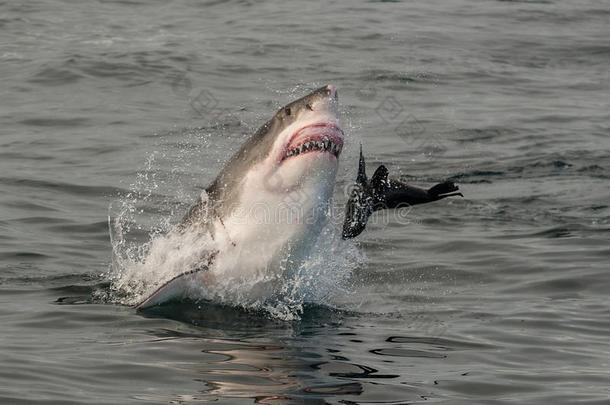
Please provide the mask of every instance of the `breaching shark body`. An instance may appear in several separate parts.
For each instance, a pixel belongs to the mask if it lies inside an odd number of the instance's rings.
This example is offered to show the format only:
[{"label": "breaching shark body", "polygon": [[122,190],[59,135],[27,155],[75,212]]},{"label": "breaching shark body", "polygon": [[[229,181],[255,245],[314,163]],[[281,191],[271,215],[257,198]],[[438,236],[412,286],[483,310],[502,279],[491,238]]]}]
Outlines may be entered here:
[{"label": "breaching shark body", "polygon": [[[327,222],[344,136],[337,117],[338,98],[335,86],[329,85],[314,91],[308,95],[283,107],[243,144],[180,222],[170,233],[175,240],[188,240],[190,245],[199,243],[206,246],[188,260],[183,272],[161,286],[136,308],[143,309],[172,300],[195,296],[206,287],[236,279],[272,280],[299,267],[307,257],[319,234]],[[355,187],[346,209],[343,238],[355,237],[363,231],[369,216],[376,210],[396,207],[400,202],[414,204],[432,201],[454,194],[446,194],[458,189],[451,183],[443,183],[425,191],[387,178],[387,169],[382,165],[369,182],[364,171],[364,159],[361,152],[359,172]],[[258,294],[265,296],[275,285],[262,282]]]}]

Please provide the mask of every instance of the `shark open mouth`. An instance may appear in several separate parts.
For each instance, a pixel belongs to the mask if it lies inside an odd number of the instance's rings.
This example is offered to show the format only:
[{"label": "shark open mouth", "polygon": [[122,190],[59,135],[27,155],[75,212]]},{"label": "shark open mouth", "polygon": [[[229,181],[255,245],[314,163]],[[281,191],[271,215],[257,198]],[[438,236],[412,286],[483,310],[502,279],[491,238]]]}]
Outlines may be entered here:
[{"label": "shark open mouth", "polygon": [[343,146],[343,131],[336,124],[328,123],[312,124],[302,128],[293,135],[287,147],[282,160],[307,153],[312,152],[317,152],[328,153],[338,158]]}]

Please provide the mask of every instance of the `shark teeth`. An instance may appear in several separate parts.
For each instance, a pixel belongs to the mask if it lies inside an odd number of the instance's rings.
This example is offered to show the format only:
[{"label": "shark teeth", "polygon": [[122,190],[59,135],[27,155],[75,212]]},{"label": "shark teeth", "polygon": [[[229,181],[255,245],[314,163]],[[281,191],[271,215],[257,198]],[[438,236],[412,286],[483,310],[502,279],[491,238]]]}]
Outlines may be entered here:
[{"label": "shark teeth", "polygon": [[301,144],[291,149],[285,154],[285,158],[286,158],[310,151],[323,151],[328,152],[338,157],[341,150],[341,146],[334,143],[329,139],[324,139],[322,140],[312,140]]}]

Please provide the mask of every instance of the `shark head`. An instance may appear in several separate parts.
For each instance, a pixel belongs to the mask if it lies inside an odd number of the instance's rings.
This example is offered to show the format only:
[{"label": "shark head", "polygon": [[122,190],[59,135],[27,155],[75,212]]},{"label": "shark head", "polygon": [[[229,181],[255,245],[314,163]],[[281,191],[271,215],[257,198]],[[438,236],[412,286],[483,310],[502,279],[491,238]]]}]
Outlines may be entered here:
[{"label": "shark head", "polygon": [[223,203],[216,208],[221,211],[230,210],[247,192],[256,190],[255,196],[280,198],[295,193],[311,192],[325,198],[334,184],[339,158],[343,145],[344,135],[337,118],[338,96],[335,86],[327,85],[316,90],[307,95],[280,108],[275,115],[248,139],[231,159],[207,191],[210,196]]},{"label": "shark head", "polygon": [[316,160],[301,159],[305,157],[317,157],[322,156],[329,161],[336,163],[343,145],[343,132],[340,128],[337,117],[338,98],[335,86],[329,85],[317,90],[300,99],[293,102],[280,109],[276,114],[261,130],[267,136],[271,135],[274,140],[270,153],[268,157],[277,164],[278,168],[288,161],[289,165],[296,161],[300,163],[307,162],[315,164]]},{"label": "shark head", "polygon": [[312,181],[317,182],[333,182],[340,154],[343,147],[343,132],[340,127],[337,117],[338,96],[334,86],[328,85],[317,90],[304,97],[289,104],[279,110],[275,115],[261,130],[272,144],[266,157],[260,167],[265,173],[264,187],[271,192],[286,193],[305,186]]}]

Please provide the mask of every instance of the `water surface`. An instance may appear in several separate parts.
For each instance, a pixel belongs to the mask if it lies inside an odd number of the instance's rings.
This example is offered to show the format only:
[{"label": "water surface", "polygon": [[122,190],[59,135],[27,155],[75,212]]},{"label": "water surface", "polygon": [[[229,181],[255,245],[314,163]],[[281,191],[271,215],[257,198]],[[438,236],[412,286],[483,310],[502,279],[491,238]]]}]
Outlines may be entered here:
[{"label": "water surface", "polygon": [[[556,1],[283,2],[105,1],[90,3],[53,0],[0,3],[0,67],[2,98],[0,118],[0,402],[8,404],[223,403],[303,403],[592,404],[608,403],[610,382],[609,228],[610,101],[610,4],[605,1],[560,2]],[[348,285],[327,303],[306,306],[299,321],[283,322],[264,314],[207,303],[185,303],[144,315],[105,297],[112,254],[106,218],[110,203],[132,198],[142,230],[132,229],[135,238],[146,239],[151,226],[179,217],[247,135],[267,119],[277,107],[327,82],[339,88],[346,144],[335,194],[340,207],[355,173],[358,143],[363,144],[371,169],[381,162],[413,184],[425,186],[449,177],[458,182],[466,197],[417,207],[399,221],[395,216],[371,224],[355,243],[365,260],[352,268]]]}]

